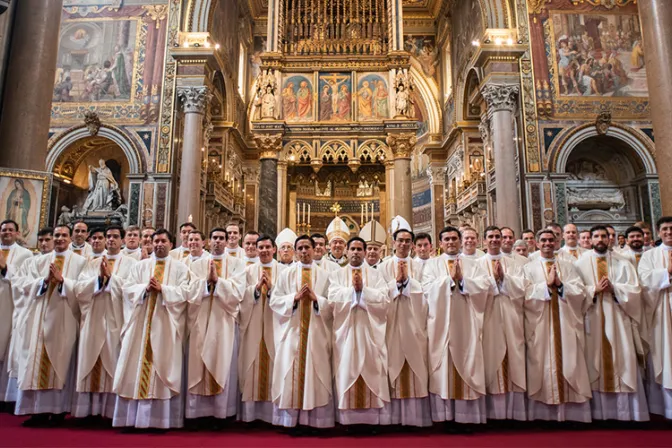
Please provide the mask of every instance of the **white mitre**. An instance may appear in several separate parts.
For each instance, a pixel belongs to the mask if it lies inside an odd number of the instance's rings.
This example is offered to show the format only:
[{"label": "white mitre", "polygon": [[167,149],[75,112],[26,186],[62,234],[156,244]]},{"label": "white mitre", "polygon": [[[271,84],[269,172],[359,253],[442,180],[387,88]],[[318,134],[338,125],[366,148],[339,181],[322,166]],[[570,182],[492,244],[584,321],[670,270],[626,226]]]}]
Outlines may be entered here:
[{"label": "white mitre", "polygon": [[282,244],[289,243],[293,247],[297,237],[296,233],[292,230],[288,228],[285,228],[278,234],[275,240],[276,246],[279,248]]},{"label": "white mitre", "polygon": [[371,244],[378,245],[384,245],[386,241],[387,235],[383,226],[376,220],[373,220],[364,225],[359,234],[359,237],[363,239],[367,244],[367,245]]},{"label": "white mitre", "polygon": [[329,241],[339,238],[346,242],[350,239],[350,233],[349,229],[343,220],[339,217],[335,217],[331,222],[327,228],[326,235]]},{"label": "white mitre", "polygon": [[412,231],[412,228],[410,224],[402,217],[398,215],[392,219],[392,221],[390,227],[390,234],[393,234],[392,235],[397,231],[403,229],[403,230]]}]

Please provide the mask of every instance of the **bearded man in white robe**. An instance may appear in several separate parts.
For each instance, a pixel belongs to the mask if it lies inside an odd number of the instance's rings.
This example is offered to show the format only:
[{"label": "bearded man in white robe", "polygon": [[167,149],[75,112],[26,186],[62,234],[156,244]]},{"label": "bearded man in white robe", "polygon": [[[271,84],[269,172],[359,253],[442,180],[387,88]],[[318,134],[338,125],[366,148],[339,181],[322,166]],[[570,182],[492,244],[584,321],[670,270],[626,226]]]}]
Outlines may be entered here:
[{"label": "bearded man in white robe", "polygon": [[[14,296],[20,294],[17,288],[12,287],[12,278],[18,275],[21,267],[26,260],[32,258],[32,252],[17,244],[16,240],[20,236],[18,224],[11,220],[5,220],[0,225],[0,410],[4,409],[8,412],[13,411],[15,400],[7,400],[6,393],[8,389],[13,354],[14,350],[10,350],[12,335],[16,330],[18,314],[14,309]],[[5,407],[5,402],[12,403]]]},{"label": "bearded man in white robe", "polygon": [[241,347],[239,359],[239,380],[242,393],[242,401],[239,418],[245,422],[259,420],[273,424],[273,403],[271,399],[273,370],[275,355],[273,319],[273,312],[270,307],[270,299],[273,289],[277,284],[280,274],[286,267],[272,258],[276,252],[275,242],[269,235],[260,235],[256,242],[259,262],[246,267],[246,287],[244,296],[240,306],[240,333]]},{"label": "bearded man in white robe", "polygon": [[22,334],[19,358],[18,393],[15,411],[17,415],[34,415],[25,424],[29,426],[40,426],[48,423],[59,424],[70,410],[75,378],[75,346],[78,332],[80,312],[75,295],[75,283],[86,262],[84,258],[67,249],[71,242],[69,226],[57,226],[54,231],[55,252],[39,256],[31,263],[23,278],[17,280],[26,298],[25,307],[17,327]]},{"label": "bearded man in white robe", "polygon": [[172,236],[166,229],[158,229],[153,236],[153,256],[139,262],[132,268],[128,284],[123,288],[124,298],[124,325],[121,336],[122,340],[121,349],[113,384],[113,391],[117,394],[113,422],[113,427],[160,428],[179,428],[183,426],[184,406],[183,397],[183,346],[185,338],[186,290],[188,286],[188,269],[184,263],[174,259],[170,255]]},{"label": "bearded man in white robe", "polygon": [[409,256],[414,236],[412,232],[406,228],[401,228],[393,233],[395,255],[382,262],[377,269],[383,276],[388,286],[388,293],[390,301],[390,310],[388,315],[386,340],[388,353],[388,372],[391,388],[390,393],[392,401],[392,424],[397,424],[424,427],[432,425],[428,390],[427,327],[428,307],[423,295],[421,267]]},{"label": "bearded man in white robe", "polygon": [[524,266],[524,271],[527,284],[525,303],[525,317],[527,369],[528,420],[591,422],[590,400],[592,396],[585,355],[584,311],[587,305],[583,283],[572,263],[555,257],[555,236],[552,230],[547,229],[537,232],[540,257]]},{"label": "bearded man in white robe", "polygon": [[428,261],[423,271],[423,283],[429,310],[429,315],[427,324],[429,341],[429,383],[432,417],[434,422],[447,421],[474,424],[486,423],[485,376],[482,337],[483,316],[491,288],[490,280],[475,260],[463,256],[460,252],[462,235],[455,227],[445,227],[439,234],[439,243],[443,254]]},{"label": "bearded man in white robe", "polygon": [[589,306],[585,318],[586,348],[586,359],[593,397],[591,401],[592,416],[593,420],[605,420],[609,419],[643,421],[649,420],[649,415],[642,380],[637,363],[637,355],[634,340],[633,320],[638,323],[641,319],[641,290],[634,266],[627,260],[609,251],[609,233],[605,226],[598,225],[591,228],[591,240],[594,250],[583,255],[576,263],[576,267],[585,285]]},{"label": "bearded man in white robe", "polygon": [[372,425],[387,425],[391,423],[391,408],[387,368],[387,350],[385,344],[386,328],[389,303],[387,285],[381,273],[365,264],[366,244],[362,238],[354,237],[349,240],[346,246],[346,253],[350,264],[331,274],[328,299],[329,309],[333,317],[334,347],[333,359],[337,407],[336,421],[343,425],[367,424]]},{"label": "bearded man in white robe", "polygon": [[[209,257],[197,259],[190,264],[190,285],[187,326],[189,334],[188,351],[188,387],[185,417],[189,419],[209,417],[222,419],[236,415],[239,396],[237,368],[239,340],[238,320],[239,306],[243,296],[245,263],[240,259],[226,255],[227,233],[224,228],[215,228],[210,231],[211,253]],[[193,230],[190,234],[190,242],[195,235]]]},{"label": "bearded man in white robe", "polygon": [[322,311],[327,309],[328,273],[315,265],[313,259],[314,241],[306,234],[295,239],[295,248],[299,261],[283,271],[271,295],[270,306],[274,313],[275,358],[273,367],[272,398],[274,405],[273,424],[292,428],[298,425],[326,428],[334,426],[334,406],[332,396],[333,382],[331,362],[332,323],[328,315],[323,315]]},{"label": "bearded man in white robe", "polygon": [[120,226],[110,226],[105,231],[107,253],[104,257],[90,258],[81,273],[75,288],[76,297],[81,311],[81,319],[76,384],[76,393],[72,413],[74,417],[82,418],[92,416],[113,417],[116,397],[113,392],[113,381],[121,344],[121,332],[123,325],[123,288],[129,280],[131,270],[136,263],[134,259],[122,255],[121,246],[124,236],[124,229]]},{"label": "bearded man in white robe", "polygon": [[525,363],[525,340],[523,306],[525,298],[525,282],[522,269],[524,265],[518,262],[512,257],[508,257],[501,251],[504,232],[495,226],[488,226],[484,232],[487,254],[477,261],[490,279],[493,293],[489,299],[484,315],[483,344],[485,363],[486,389],[487,393],[486,400],[489,419],[513,419],[523,421],[527,419],[525,404],[526,378]]}]

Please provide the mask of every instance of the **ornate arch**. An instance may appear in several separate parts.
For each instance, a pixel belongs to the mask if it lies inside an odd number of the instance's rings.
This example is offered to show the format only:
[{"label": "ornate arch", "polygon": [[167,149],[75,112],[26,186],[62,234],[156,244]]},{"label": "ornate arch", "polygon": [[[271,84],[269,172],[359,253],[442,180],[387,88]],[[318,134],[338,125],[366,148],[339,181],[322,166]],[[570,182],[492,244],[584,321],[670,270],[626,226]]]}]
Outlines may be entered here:
[{"label": "ornate arch", "polygon": [[438,87],[429,83],[428,81],[416,67],[411,66],[410,71],[415,82],[415,87],[420,95],[425,106],[427,114],[426,120],[428,125],[428,132],[431,134],[441,133],[442,113],[442,109],[437,99],[438,97]]},{"label": "ornate arch", "polygon": [[311,144],[303,140],[292,140],[286,144],[280,154],[280,160],[286,161],[292,163],[307,164],[311,162],[313,155],[313,149]]},{"label": "ornate arch", "polygon": [[[144,174],[147,170],[145,159],[133,141],[118,128],[110,125],[102,124],[98,131],[97,136],[107,138],[116,144],[121,148],[129,163],[129,174]],[[69,129],[51,139],[48,146],[48,152],[45,164],[45,167],[48,172],[53,172],[59,157],[75,142],[81,139],[92,137],[86,125],[80,125]]]},{"label": "ornate arch", "polygon": [[[589,138],[601,135],[598,131],[594,123],[588,123],[571,130],[551,148],[549,152],[549,166],[551,170],[557,173],[565,173],[567,162],[572,152],[579,143]],[[646,174],[657,174],[655,162],[653,157],[654,151],[654,147],[643,134],[632,128],[618,123],[612,123],[604,135],[615,138],[623,142],[633,149],[641,161]]]},{"label": "ornate arch", "polygon": [[318,160],[325,164],[347,164],[352,156],[352,150],[348,144],[341,140],[331,140],[322,145],[318,154]]},{"label": "ornate arch", "polygon": [[386,160],[392,160],[393,156],[388,146],[383,141],[375,139],[369,139],[360,144],[356,151],[355,158],[362,163],[370,163],[383,162]]}]

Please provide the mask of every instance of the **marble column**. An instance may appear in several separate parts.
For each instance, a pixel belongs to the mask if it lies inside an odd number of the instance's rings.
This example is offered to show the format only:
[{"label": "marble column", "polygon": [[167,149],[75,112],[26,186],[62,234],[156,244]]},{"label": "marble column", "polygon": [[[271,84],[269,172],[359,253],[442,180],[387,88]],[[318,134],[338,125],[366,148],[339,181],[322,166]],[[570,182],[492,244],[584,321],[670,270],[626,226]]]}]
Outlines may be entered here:
[{"label": "marble column", "polygon": [[245,190],[245,221],[246,219],[245,231],[258,229],[257,209],[258,199],[259,183],[260,165],[256,161],[246,163],[244,168]]},{"label": "marble column", "polygon": [[276,228],[278,233],[283,229],[288,226],[287,211],[287,161],[283,160],[278,160],[277,165],[277,186],[278,184],[277,193],[278,197],[277,206],[278,209],[277,214],[277,224]]},{"label": "marble column", "polygon": [[15,2],[14,20],[5,76],[3,101],[0,119],[0,166],[21,169],[44,170],[50,122],[50,112],[55,76],[62,5],[63,0],[22,0]]},{"label": "marble column", "polygon": [[445,167],[440,164],[432,163],[428,168],[429,179],[431,191],[432,203],[432,234],[437,236],[439,231],[443,228],[445,220],[444,212],[445,212],[444,196],[445,186],[445,175],[446,171]]},{"label": "marble column", "polygon": [[385,163],[386,198],[387,202],[385,222],[380,221],[383,226],[387,228],[387,224],[389,224],[395,215],[394,198],[394,160],[386,160]]},{"label": "marble column", "polygon": [[639,0],[638,3],[645,51],[644,53],[650,105],[656,144],[656,152],[655,157],[660,186],[660,195],[663,215],[672,215],[672,177],[662,175],[672,171],[672,150],[667,145],[672,139],[672,95],[670,95],[670,86],[672,86],[672,35],[672,0]]},{"label": "marble column", "polygon": [[203,120],[211,95],[207,87],[180,87],[178,91],[178,96],[182,103],[184,110],[184,127],[178,199],[177,225],[190,220],[200,229],[200,202],[202,159],[202,149],[204,135]]},{"label": "marble column", "polygon": [[258,232],[268,234],[273,236],[277,235],[278,215],[278,171],[278,155],[282,147],[282,134],[274,134],[272,135],[259,135],[254,138],[260,153],[260,166],[259,199],[259,217]]},{"label": "marble column", "polygon": [[497,225],[511,227],[518,238],[521,233],[521,222],[520,199],[517,183],[517,175],[515,162],[516,154],[513,128],[514,110],[516,109],[519,90],[518,85],[502,84],[486,84],[481,93],[488,107],[488,114],[491,125],[491,139],[493,143],[494,161],[496,181],[495,191],[496,197],[496,209]]},{"label": "marble column", "polygon": [[411,169],[411,155],[416,142],[416,137],[414,132],[406,132],[404,133],[395,133],[388,135],[387,142],[391,149],[394,156],[394,201],[395,211],[393,216],[399,215],[406,219],[413,227],[412,192]]}]

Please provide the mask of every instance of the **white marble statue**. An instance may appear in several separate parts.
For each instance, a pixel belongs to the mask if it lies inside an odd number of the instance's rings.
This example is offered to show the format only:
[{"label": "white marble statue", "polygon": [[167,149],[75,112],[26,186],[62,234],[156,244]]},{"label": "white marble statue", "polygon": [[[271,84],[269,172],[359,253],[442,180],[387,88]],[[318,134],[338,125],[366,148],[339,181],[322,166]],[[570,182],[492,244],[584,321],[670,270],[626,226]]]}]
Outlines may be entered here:
[{"label": "white marble statue", "polygon": [[626,203],[623,192],[619,188],[599,189],[590,189],[567,187],[567,201],[570,207],[592,206],[594,207],[607,206],[611,209],[619,210],[625,207]]},{"label": "white marble statue", "polygon": [[107,211],[115,209],[118,207],[121,197],[119,186],[112,173],[106,165],[104,160],[99,159],[99,167],[89,166],[89,194],[84,203],[83,209],[86,213],[96,211]]}]

